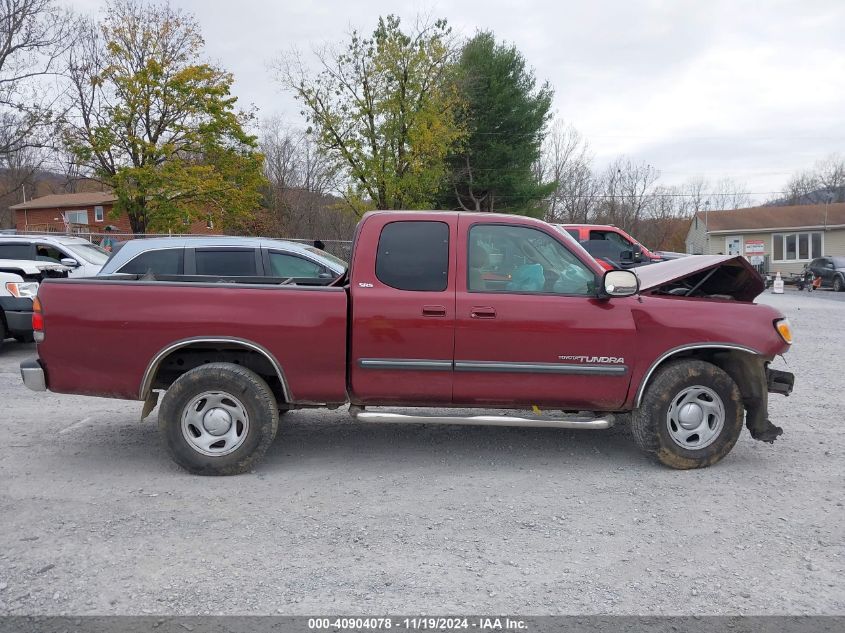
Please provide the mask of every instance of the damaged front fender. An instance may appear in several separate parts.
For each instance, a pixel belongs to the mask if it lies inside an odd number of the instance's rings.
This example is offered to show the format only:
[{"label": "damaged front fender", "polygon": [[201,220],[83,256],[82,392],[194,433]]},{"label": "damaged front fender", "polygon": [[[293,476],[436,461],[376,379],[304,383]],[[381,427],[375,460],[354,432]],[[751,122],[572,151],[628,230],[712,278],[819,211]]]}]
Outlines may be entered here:
[{"label": "damaged front fender", "polygon": [[721,352],[714,355],[713,362],[725,370],[738,385],[746,413],[745,424],[753,439],[771,443],[783,433],[783,429],[773,424],[768,417],[768,396],[769,392],[790,395],[794,382],[794,375],[789,372],[770,369],[768,360],[760,356],[741,352]]}]

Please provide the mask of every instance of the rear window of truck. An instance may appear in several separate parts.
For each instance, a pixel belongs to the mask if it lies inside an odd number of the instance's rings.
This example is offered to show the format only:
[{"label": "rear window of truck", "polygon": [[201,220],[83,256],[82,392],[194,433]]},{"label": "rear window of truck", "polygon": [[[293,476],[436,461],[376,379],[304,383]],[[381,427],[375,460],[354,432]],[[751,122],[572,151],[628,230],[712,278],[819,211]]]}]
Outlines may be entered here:
[{"label": "rear window of truck", "polygon": [[436,292],[446,290],[448,282],[449,246],[449,225],[443,222],[433,221],[401,221],[389,223],[383,227],[379,240],[376,262],[376,277],[383,283],[399,290]]}]

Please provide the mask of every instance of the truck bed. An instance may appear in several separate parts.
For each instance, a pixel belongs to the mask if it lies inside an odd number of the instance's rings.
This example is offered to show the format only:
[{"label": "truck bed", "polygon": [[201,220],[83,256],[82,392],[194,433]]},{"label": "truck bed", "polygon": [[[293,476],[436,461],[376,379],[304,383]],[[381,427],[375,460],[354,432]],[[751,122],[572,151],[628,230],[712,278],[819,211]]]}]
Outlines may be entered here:
[{"label": "truck bed", "polygon": [[271,283],[261,278],[248,283],[148,280],[133,278],[47,280],[38,293],[47,324],[44,341],[38,346],[40,355],[51,360],[46,377],[49,390],[62,393],[76,393],[142,400],[142,383],[152,360],[168,349],[194,339],[247,341],[268,352],[280,367],[295,368],[284,376],[293,403],[342,403],[346,398],[347,293],[344,288]]}]

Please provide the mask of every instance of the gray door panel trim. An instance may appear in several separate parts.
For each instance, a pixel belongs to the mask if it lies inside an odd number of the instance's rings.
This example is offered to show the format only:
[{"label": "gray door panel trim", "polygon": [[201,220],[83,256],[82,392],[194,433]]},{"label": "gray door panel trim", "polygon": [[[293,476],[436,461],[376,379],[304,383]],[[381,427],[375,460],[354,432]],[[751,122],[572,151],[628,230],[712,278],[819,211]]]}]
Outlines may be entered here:
[{"label": "gray door panel trim", "polygon": [[627,374],[627,365],[612,365],[545,363],[528,363],[477,361],[455,361],[455,370],[462,372],[487,372],[510,373],[547,373],[571,375],[587,375],[620,376]]},{"label": "gray door panel trim", "polygon": [[406,359],[375,359],[365,358],[358,361],[359,366],[364,369],[385,369],[406,370],[429,371],[452,371],[453,364],[451,360]]},{"label": "gray door panel trim", "polygon": [[365,358],[358,360],[358,365],[363,369],[436,371],[483,372],[510,373],[549,373],[571,375],[621,376],[627,374],[628,368],[624,365],[588,365],[553,363],[544,363],[477,361],[459,361],[420,359],[381,359]]}]

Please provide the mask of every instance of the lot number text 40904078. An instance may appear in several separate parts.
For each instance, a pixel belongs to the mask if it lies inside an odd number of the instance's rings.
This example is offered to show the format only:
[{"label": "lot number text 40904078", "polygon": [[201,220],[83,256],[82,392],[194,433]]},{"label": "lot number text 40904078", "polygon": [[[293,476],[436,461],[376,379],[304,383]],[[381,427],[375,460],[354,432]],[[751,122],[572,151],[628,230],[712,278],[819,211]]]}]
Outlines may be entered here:
[{"label": "lot number text 40904078", "polygon": [[522,631],[527,629],[526,621],[504,617],[429,617],[421,616],[396,618],[386,617],[337,617],[309,618],[307,627],[311,630],[343,630],[347,629],[364,630],[368,629],[377,630],[444,630],[513,631]]}]

